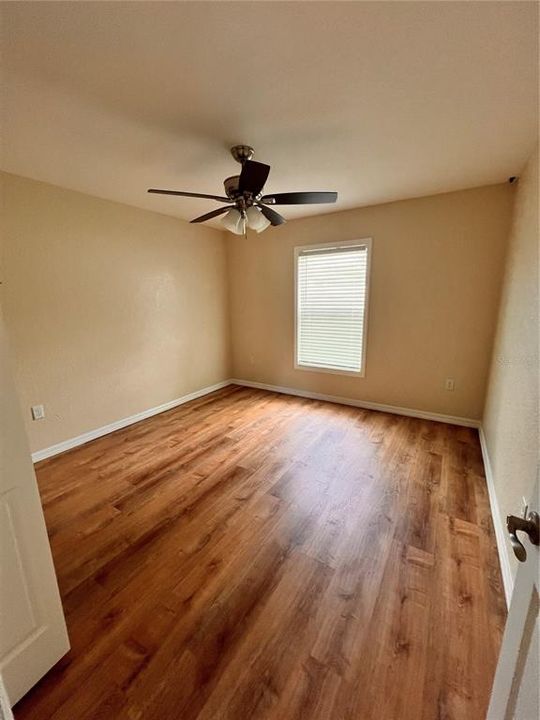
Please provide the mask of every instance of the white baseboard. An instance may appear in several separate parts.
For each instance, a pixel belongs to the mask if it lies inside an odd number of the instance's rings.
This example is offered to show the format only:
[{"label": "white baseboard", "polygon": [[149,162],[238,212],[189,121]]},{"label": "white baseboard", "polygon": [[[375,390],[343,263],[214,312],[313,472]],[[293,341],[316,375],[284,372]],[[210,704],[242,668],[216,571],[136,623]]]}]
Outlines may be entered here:
[{"label": "white baseboard", "polygon": [[10,705],[2,678],[0,674],[0,720],[14,720],[14,717]]},{"label": "white baseboard", "polygon": [[367,409],[375,410],[469,427],[480,427],[476,420],[388,405],[329,395],[292,388],[271,385],[239,379],[229,379],[207,387],[168,402],[87,432],[54,445],[32,453],[32,459],[34,463],[48,458],[160,413],[168,410],[232,384],[261,389],[292,395],[342,404]]},{"label": "white baseboard", "polygon": [[509,608],[514,582],[511,567],[505,529],[503,523],[497,498],[494,483],[494,478],[483,427],[479,427],[479,434],[480,441],[491,510],[497,545],[504,588],[507,606]]},{"label": "white baseboard", "polygon": [[352,406],[360,408],[429,420],[467,427],[479,428],[480,424],[479,420],[448,415],[384,404],[324,394],[293,388],[277,386],[239,379],[232,379],[231,383],[243,386],[261,389],[280,393]]},{"label": "white baseboard", "polygon": [[231,384],[232,380],[226,380],[198,390],[168,402],[133,415],[122,419],[46,448],[32,453],[32,459],[34,463],[45,459],[86,443],[90,441],[158,414],[225,387]]}]

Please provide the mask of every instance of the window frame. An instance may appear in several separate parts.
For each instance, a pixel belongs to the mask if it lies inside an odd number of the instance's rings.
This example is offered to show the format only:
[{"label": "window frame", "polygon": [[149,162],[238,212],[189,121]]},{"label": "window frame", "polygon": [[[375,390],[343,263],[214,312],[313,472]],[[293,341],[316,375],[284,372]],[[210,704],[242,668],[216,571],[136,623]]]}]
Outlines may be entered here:
[{"label": "window frame", "polygon": [[[312,244],[294,247],[294,370],[324,373],[357,377],[365,377],[366,371],[366,364],[368,329],[370,287],[371,271],[372,237],[352,240]],[[328,248],[356,247],[354,246],[366,247],[367,251],[366,272],[366,284],[364,308],[362,346],[360,371],[329,368],[300,364],[298,360],[298,260],[301,253],[307,250],[312,250]]]}]

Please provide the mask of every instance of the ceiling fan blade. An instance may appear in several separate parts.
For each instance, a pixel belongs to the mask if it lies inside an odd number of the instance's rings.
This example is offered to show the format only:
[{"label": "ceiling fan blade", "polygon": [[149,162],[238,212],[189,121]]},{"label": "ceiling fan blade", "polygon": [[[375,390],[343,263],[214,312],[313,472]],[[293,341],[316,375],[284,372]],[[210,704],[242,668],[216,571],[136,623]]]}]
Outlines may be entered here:
[{"label": "ceiling fan blade", "polygon": [[267,218],[273,226],[277,226],[285,223],[286,222],[285,218],[278,213],[272,209],[268,207],[261,204],[257,203],[257,205],[260,209],[262,214]]},{"label": "ceiling fan blade", "polygon": [[189,197],[201,198],[206,199],[211,199],[223,202],[229,203],[231,199],[226,197],[208,194],[204,194],[160,189],[151,188],[146,192],[150,193],[167,195]]},{"label": "ceiling fan blade", "polygon": [[190,223],[200,223],[213,218],[224,213],[228,212],[230,208],[234,207],[233,205],[229,205],[215,210],[198,217],[190,221]]},{"label": "ceiling fan blade", "polygon": [[239,192],[250,192],[255,196],[260,193],[268,177],[270,170],[270,166],[256,161],[246,160],[243,165],[239,180]]},{"label": "ceiling fan blade", "polygon": [[334,203],[337,199],[337,192],[292,192],[288,193],[278,193],[266,195],[261,198],[261,202],[272,204],[282,204],[286,205],[301,204]]}]

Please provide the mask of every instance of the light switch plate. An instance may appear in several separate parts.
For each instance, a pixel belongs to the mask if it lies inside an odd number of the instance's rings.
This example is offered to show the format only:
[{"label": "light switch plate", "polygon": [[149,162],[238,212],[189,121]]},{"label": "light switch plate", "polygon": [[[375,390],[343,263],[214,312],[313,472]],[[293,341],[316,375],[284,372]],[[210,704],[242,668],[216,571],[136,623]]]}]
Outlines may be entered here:
[{"label": "light switch plate", "polygon": [[33,420],[37,420],[44,419],[45,417],[44,405],[36,405],[31,407],[31,411]]}]

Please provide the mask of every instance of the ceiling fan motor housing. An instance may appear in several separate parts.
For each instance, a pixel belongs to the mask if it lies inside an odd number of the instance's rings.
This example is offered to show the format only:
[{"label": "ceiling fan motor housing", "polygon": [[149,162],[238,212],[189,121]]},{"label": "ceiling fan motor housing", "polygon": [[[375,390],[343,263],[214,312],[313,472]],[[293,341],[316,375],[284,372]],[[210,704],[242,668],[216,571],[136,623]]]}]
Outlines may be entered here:
[{"label": "ceiling fan motor housing", "polygon": [[236,176],[231,176],[225,179],[224,184],[225,193],[230,200],[236,204],[239,210],[243,210],[251,206],[263,195],[261,191],[257,196],[249,192],[240,192],[239,187],[240,175],[234,175]]},{"label": "ceiling fan motor housing", "polygon": [[231,176],[225,179],[224,184],[225,193],[230,199],[234,200],[239,194],[238,190],[239,184],[239,175],[234,175],[236,176]]},{"label": "ceiling fan motor housing", "polygon": [[[243,209],[245,207],[251,205],[253,201],[250,195],[239,191],[240,175],[235,175],[225,179],[224,184],[225,193],[229,198],[240,206],[239,209]],[[244,162],[251,160],[254,154],[254,150],[251,146],[245,145],[237,145],[230,148],[231,154],[235,160],[244,166]]]}]

